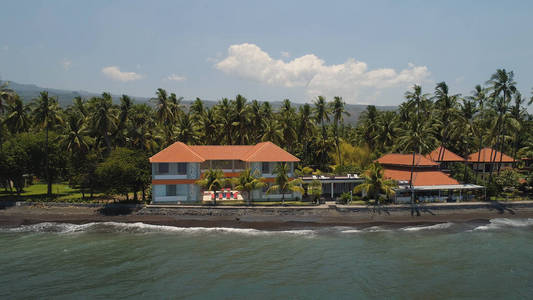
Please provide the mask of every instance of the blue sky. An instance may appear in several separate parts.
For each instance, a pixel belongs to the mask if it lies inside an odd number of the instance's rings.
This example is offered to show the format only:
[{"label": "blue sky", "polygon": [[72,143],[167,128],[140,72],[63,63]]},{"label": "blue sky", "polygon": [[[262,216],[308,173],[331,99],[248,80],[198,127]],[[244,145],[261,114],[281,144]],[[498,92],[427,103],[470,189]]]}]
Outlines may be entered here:
[{"label": "blue sky", "polygon": [[124,93],[134,96],[152,96],[158,86],[190,99],[196,97],[212,100],[243,94],[250,99],[277,100],[288,98],[297,102],[310,101],[318,95],[341,96],[349,103],[369,103],[379,105],[399,104],[403,99],[403,94],[413,83],[420,83],[426,92],[432,92],[435,82],[447,81],[452,93],[469,94],[476,84],[484,83],[497,68],[513,69],[520,91],[529,98],[533,84],[533,26],[530,19],[533,2],[474,1],[191,1],[6,1],[0,4],[0,74],[3,79],[49,87],[100,92]]}]

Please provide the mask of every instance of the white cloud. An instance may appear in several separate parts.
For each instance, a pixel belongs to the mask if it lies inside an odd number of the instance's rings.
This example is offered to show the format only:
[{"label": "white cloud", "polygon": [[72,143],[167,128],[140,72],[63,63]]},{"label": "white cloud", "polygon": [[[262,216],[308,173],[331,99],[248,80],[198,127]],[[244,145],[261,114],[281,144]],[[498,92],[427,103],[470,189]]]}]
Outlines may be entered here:
[{"label": "white cloud", "polygon": [[290,57],[290,53],[286,51],[281,51],[281,57],[288,58]]},{"label": "white cloud", "polygon": [[416,66],[410,63],[405,69],[397,71],[391,68],[385,68],[369,70],[366,63],[350,58],[343,64],[327,65],[324,61],[313,54],[309,54],[295,58],[288,62],[275,59],[254,44],[246,44],[232,45],[228,48],[228,56],[214,65],[216,68],[226,73],[273,86],[292,87],[303,87],[311,98],[321,94],[328,97],[337,96],[343,96],[348,102],[367,101],[379,94],[380,90],[396,87],[406,87],[415,83],[420,83],[428,80],[430,73],[426,66]]},{"label": "white cloud", "polygon": [[133,72],[124,72],[120,71],[119,67],[115,66],[110,66],[102,68],[101,72],[106,76],[114,80],[125,82],[137,80],[138,80],[144,77],[143,76],[137,73]]},{"label": "white cloud", "polygon": [[72,61],[66,58],[64,58],[61,62],[61,64],[64,69],[68,71],[70,68],[72,64]]},{"label": "white cloud", "polygon": [[186,80],[186,77],[177,75],[176,74],[172,74],[168,76],[167,75],[166,79],[172,81],[176,81],[178,82]]}]

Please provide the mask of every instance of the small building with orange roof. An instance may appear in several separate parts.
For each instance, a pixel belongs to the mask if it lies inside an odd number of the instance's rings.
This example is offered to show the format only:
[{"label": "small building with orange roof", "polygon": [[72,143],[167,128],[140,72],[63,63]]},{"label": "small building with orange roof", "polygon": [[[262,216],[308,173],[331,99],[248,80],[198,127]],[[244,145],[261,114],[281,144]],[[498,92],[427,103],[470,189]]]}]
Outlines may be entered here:
[{"label": "small building with orange roof", "polygon": [[467,159],[467,163],[471,164],[474,171],[484,173],[495,171],[499,169],[512,168],[513,164],[515,160],[511,157],[501,152],[488,147],[469,155]]},{"label": "small building with orange roof", "polygon": [[[440,170],[440,164],[432,159],[431,155],[424,156],[419,154],[414,155],[414,163],[412,154],[403,154],[391,153],[383,156],[376,160],[384,169],[383,174],[385,178],[395,180],[398,184],[394,201],[402,203],[410,202],[412,194],[418,202],[434,202],[457,201],[463,200],[471,197],[466,197],[466,191],[470,191],[484,189],[480,186],[471,184],[461,184],[456,180]],[[456,159],[449,153],[447,158],[452,159]]]},{"label": "small building with orange roof", "polygon": [[465,159],[457,154],[442,146],[440,146],[434,150],[430,153],[425,156],[427,158],[431,160],[440,164],[440,168],[443,169],[448,170],[450,166],[450,163],[460,162],[463,163],[465,162]]},{"label": "small building with orange roof", "polygon": [[[176,142],[149,158],[152,168],[152,197],[153,203],[173,203],[202,201],[201,188],[195,183],[200,179],[203,172],[210,169],[219,169],[223,171],[226,177],[236,177],[247,168],[258,171],[270,185],[276,176],[273,171],[277,163],[288,163],[290,170],[289,177],[293,176],[294,165],[299,159],[271,142],[264,142],[253,145],[187,145],[181,142]],[[251,193],[252,199],[276,199],[281,198],[282,194],[264,194],[265,189],[261,190],[256,190]],[[295,192],[285,196],[286,198],[297,197]]]}]

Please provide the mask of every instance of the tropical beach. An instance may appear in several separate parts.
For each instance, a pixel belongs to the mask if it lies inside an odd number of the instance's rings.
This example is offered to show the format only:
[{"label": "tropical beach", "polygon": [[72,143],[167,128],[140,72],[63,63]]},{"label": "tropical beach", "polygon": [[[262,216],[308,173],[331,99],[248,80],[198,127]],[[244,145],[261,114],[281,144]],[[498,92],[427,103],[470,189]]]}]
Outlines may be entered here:
[{"label": "tropical beach", "polygon": [[28,1],[3,0],[0,4],[0,207],[0,299],[517,299],[529,299],[533,293],[533,78],[532,1],[330,1],[186,1],[156,0]]}]

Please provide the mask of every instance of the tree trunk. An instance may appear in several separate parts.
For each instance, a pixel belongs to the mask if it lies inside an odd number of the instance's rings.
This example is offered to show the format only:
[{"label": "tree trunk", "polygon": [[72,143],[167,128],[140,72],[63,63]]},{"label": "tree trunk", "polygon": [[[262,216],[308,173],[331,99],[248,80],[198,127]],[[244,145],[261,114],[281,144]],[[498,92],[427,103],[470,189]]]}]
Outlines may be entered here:
[{"label": "tree trunk", "polygon": [[45,131],[45,172],[47,183],[47,196],[50,200],[52,197],[52,184],[50,176],[49,167],[49,156],[48,158],[49,152],[49,148],[48,144],[49,140],[49,131],[48,126],[46,126]]}]

